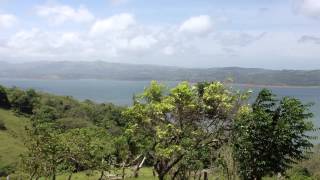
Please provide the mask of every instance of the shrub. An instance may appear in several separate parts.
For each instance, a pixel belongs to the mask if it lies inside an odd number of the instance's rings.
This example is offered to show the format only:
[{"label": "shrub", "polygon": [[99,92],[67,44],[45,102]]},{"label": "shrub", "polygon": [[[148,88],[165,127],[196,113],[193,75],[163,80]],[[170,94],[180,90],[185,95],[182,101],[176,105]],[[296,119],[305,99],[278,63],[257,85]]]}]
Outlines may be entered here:
[{"label": "shrub", "polygon": [[4,87],[0,86],[0,108],[2,108],[9,109],[10,107],[10,103],[7,96],[7,93]]},{"label": "shrub", "polygon": [[80,128],[89,127],[91,126],[91,123],[83,119],[79,118],[61,118],[63,119],[58,119],[57,122],[59,127],[65,130]]}]

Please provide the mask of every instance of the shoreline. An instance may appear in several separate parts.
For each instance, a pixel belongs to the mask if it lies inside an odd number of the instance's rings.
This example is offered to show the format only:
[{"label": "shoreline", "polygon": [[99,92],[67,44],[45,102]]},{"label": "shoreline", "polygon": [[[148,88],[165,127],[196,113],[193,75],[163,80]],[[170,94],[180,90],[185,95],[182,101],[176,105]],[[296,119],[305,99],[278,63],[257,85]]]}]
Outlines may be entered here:
[{"label": "shoreline", "polygon": [[[56,78],[58,77],[52,78],[14,78],[0,77],[0,80],[21,80],[30,81],[34,80],[45,81],[73,81],[90,80],[105,81],[103,80],[112,81],[129,81],[134,82],[149,81],[153,81],[151,80],[138,80],[118,79],[110,79],[104,78],[106,79],[92,78],[69,78],[71,79],[65,78]],[[320,88],[320,85],[290,85],[282,84],[284,85],[274,84],[261,84],[243,83],[224,83],[234,86],[238,86],[250,88],[296,88]],[[183,82],[183,80],[157,80],[155,81],[164,82]],[[197,83],[194,81],[187,81],[191,83]],[[202,81],[197,81],[200,82]]]},{"label": "shoreline", "polygon": [[249,87],[247,88],[253,87],[266,88],[270,87],[271,88],[320,88],[320,85],[309,85],[311,86],[307,85],[276,85],[260,84],[255,84],[239,83],[231,83],[231,85],[241,86],[244,87]]}]

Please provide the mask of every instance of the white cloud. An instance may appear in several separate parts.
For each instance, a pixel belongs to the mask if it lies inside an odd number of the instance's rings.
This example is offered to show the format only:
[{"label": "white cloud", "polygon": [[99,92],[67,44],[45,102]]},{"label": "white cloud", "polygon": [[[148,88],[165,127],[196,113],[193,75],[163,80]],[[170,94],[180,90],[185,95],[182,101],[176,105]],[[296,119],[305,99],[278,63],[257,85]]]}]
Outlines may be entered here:
[{"label": "white cloud", "polygon": [[192,17],[181,24],[180,28],[178,29],[182,32],[190,33],[195,34],[201,35],[206,34],[213,30],[213,23],[210,17],[206,15],[202,15],[200,16]]},{"label": "white cloud", "polygon": [[100,35],[105,33],[108,32],[122,31],[126,30],[131,26],[135,25],[136,23],[134,16],[132,14],[124,13],[123,14],[115,15],[105,19],[99,20],[97,20],[91,28],[90,33],[92,35]]},{"label": "white cloud", "polygon": [[14,26],[18,21],[18,18],[17,20],[16,16],[9,14],[0,14],[0,29],[3,28],[10,28]]},{"label": "white cloud", "polygon": [[237,46],[241,47],[242,46],[246,46],[263,38],[266,34],[265,32],[253,33],[237,32],[228,32],[218,33],[214,35],[214,37],[215,41],[216,41],[223,46],[227,46],[231,47],[233,46]]},{"label": "white cloud", "polygon": [[175,51],[174,47],[170,46],[167,46],[163,48],[163,53],[166,55],[171,56],[169,55],[174,55]]},{"label": "white cloud", "polygon": [[74,32],[46,32],[36,28],[32,28],[34,29],[20,31],[15,34],[11,37],[9,39],[6,44],[6,48],[12,52],[12,56],[18,56],[21,58],[39,57],[43,58],[58,57],[64,58],[65,57],[76,57],[75,52],[80,55],[84,55],[89,50],[92,44],[84,37],[80,33]]},{"label": "white cloud", "polygon": [[[194,57],[198,53],[204,54],[225,53],[225,51],[221,52],[221,48],[240,46],[250,43],[259,39],[260,36],[249,33],[237,33],[233,32],[227,33],[213,33],[212,24],[210,18],[205,16],[198,16],[187,20],[180,26],[175,25],[163,26],[149,26],[138,23],[132,14],[124,13],[111,16],[105,19],[97,20],[87,32],[83,31],[75,32],[50,32],[37,29],[26,30],[15,33],[6,43],[6,47],[15,53],[6,53],[14,56],[29,57],[27,56],[58,59],[62,60],[69,59],[78,59],[85,60],[85,58],[92,59],[108,59],[112,58],[123,59],[139,58],[143,56],[145,59],[141,58],[141,61],[149,59],[161,58],[168,59],[178,56]],[[212,32],[211,36],[201,36],[207,34]],[[199,38],[189,38],[195,36]]]},{"label": "white cloud", "polygon": [[63,24],[64,23],[68,21],[79,23],[83,23],[88,22],[94,20],[94,15],[91,14],[88,9],[83,6],[81,6],[77,9],[75,9],[69,6],[65,5],[45,5],[41,6],[37,6],[36,8],[36,12],[38,16],[42,17],[47,18],[49,22],[54,24],[55,25]]},{"label": "white cloud", "polygon": [[146,36],[142,35],[135,37],[134,38],[130,40],[129,45],[130,49],[137,50],[144,49],[148,49],[152,47],[153,45],[157,43],[157,40],[151,35]]},{"label": "white cloud", "polygon": [[315,18],[320,18],[320,0],[298,0],[296,9],[297,8],[299,12],[307,16]]},{"label": "white cloud", "polygon": [[[11,32],[15,35],[9,35],[4,39],[1,40],[0,51],[0,59],[65,60],[103,60],[123,62],[151,63],[160,63],[169,65],[190,66],[202,66],[206,65],[215,66],[226,66],[230,65],[241,66],[255,66],[259,64],[258,60],[269,62],[269,58],[278,60],[282,59],[287,59],[286,64],[290,64],[288,59],[312,59],[320,56],[320,45],[313,43],[301,43],[302,42],[316,42],[317,39],[307,36],[301,39],[300,43],[297,40],[305,34],[293,33],[286,32],[280,33],[269,32],[266,34],[259,30],[253,31],[238,30],[230,31],[225,30],[221,31],[213,29],[212,21],[209,17],[205,18],[198,18],[204,16],[199,16],[187,20],[180,24],[173,24],[165,26],[151,26],[139,23],[132,14],[123,13],[108,17],[94,22],[89,30],[67,31],[63,29],[59,32],[50,31],[36,28],[23,30],[18,32]],[[319,34],[312,34],[313,37],[319,37]],[[270,68],[272,64],[270,60]]]}]

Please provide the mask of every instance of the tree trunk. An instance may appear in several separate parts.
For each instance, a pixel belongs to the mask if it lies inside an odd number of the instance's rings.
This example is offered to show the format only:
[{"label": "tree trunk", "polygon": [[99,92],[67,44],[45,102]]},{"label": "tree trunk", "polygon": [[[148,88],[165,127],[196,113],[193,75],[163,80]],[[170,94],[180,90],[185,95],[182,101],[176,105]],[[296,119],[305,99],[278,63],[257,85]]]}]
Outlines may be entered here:
[{"label": "tree trunk", "polygon": [[122,170],[122,178],[121,176],[122,180],[126,179],[125,178],[125,163],[123,163]]},{"label": "tree trunk", "polygon": [[36,170],[31,174],[30,179],[31,180],[32,180],[36,173]]},{"label": "tree trunk", "polygon": [[174,173],[173,171],[172,180],[176,179],[176,178],[181,170],[181,167],[178,167],[176,171]]},{"label": "tree trunk", "polygon": [[101,174],[99,180],[103,180],[104,172],[105,171],[101,171]]},{"label": "tree trunk", "polygon": [[198,179],[199,180],[201,180],[202,176],[202,172],[200,170],[200,173]]},{"label": "tree trunk", "polygon": [[252,179],[256,180],[262,180],[262,177],[257,176]]},{"label": "tree trunk", "polygon": [[208,180],[208,174],[205,170],[204,173],[204,180]]},{"label": "tree trunk", "polygon": [[139,174],[139,171],[141,167],[142,167],[146,159],[146,157],[144,156],[141,162],[137,164],[136,168],[134,170],[134,177],[137,178],[138,178]]},{"label": "tree trunk", "polygon": [[70,173],[68,177],[68,180],[71,180],[73,173]]},{"label": "tree trunk", "polygon": [[152,170],[153,177],[157,176],[156,175],[154,167]]},{"label": "tree trunk", "polygon": [[53,174],[52,179],[52,180],[56,180],[56,174]]},{"label": "tree trunk", "polygon": [[159,174],[158,177],[159,180],[164,180],[165,175],[161,174]]}]

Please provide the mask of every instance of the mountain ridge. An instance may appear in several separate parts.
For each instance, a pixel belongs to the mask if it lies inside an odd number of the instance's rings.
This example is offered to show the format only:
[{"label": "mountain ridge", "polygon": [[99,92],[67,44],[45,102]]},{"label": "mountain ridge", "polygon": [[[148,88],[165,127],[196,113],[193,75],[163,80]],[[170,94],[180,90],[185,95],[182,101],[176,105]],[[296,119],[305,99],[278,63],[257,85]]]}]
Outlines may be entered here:
[{"label": "mountain ridge", "polygon": [[176,81],[181,81],[185,80],[194,82],[201,81],[224,81],[232,78],[234,83],[242,84],[265,85],[288,86],[320,86],[320,70],[292,70],[288,69],[278,70],[259,68],[229,67],[189,68],[174,66],[165,66],[145,64],[136,64],[114,63],[102,61],[93,61],[89,62],[85,61],[43,61],[42,62],[2,63],[0,67],[0,78],[13,78],[36,79],[101,79],[124,80],[130,80],[134,81],[147,80]]}]

